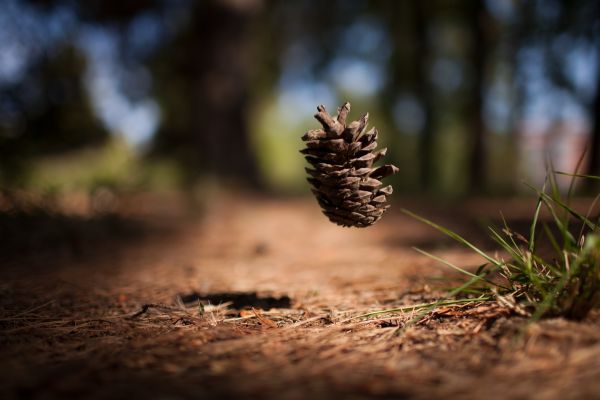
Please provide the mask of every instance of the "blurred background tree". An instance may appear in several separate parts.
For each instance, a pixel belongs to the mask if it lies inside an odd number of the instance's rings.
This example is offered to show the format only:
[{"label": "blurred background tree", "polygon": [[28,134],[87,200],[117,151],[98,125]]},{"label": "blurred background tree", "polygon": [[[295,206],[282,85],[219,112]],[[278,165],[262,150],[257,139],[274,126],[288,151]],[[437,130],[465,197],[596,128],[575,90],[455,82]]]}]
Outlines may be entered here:
[{"label": "blurred background tree", "polygon": [[159,100],[164,117],[153,142],[154,153],[178,157],[192,181],[202,174],[211,174],[227,179],[243,179],[249,186],[258,187],[261,181],[258,171],[256,157],[250,147],[247,114],[250,104],[250,86],[256,58],[250,30],[252,22],[263,6],[259,1],[250,0],[241,2],[207,1],[189,4],[189,20],[175,38],[154,57],[153,63],[156,81],[155,92]]},{"label": "blurred background tree", "polygon": [[[298,152],[300,134],[316,125],[311,116],[320,102],[333,109],[347,99],[352,102],[354,115],[368,111],[390,150],[390,157],[401,169],[395,183],[400,192],[445,195],[514,193],[520,191],[522,178],[537,185],[545,175],[546,156],[550,158],[557,169],[571,171],[586,147],[585,172],[600,174],[600,18],[599,3],[593,0],[488,0],[378,1],[172,0],[100,1],[78,2],[71,0],[7,0],[0,4],[0,185],[34,187],[41,181],[35,178],[50,162],[90,159],[75,155],[95,150],[128,152],[133,164],[121,173],[137,177],[121,182],[150,184],[158,174],[167,181],[188,187],[203,178],[282,192],[305,192],[303,161]],[[90,181],[97,181],[97,173],[90,170]]]},{"label": "blurred background tree", "polygon": [[0,127],[0,157],[2,164],[0,171],[0,179],[8,184],[18,184],[25,179],[31,159],[49,154],[60,154],[87,146],[100,145],[107,139],[109,132],[95,116],[83,84],[83,77],[86,61],[82,54],[69,44],[51,53],[45,53],[27,67],[23,79],[6,84],[3,88],[0,100],[2,105],[2,123]]}]

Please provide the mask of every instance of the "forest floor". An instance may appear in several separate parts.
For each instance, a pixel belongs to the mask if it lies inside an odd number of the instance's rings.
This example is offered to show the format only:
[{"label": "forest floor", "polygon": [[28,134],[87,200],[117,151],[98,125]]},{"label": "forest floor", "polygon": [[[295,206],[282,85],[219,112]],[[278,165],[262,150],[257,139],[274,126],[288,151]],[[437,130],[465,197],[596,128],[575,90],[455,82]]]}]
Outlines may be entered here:
[{"label": "forest floor", "polygon": [[365,313],[430,301],[441,296],[436,289],[450,283],[438,278],[451,275],[444,267],[412,250],[415,245],[462,266],[477,267],[481,260],[399,211],[402,206],[459,231],[490,250],[493,246],[485,240],[485,221],[497,219],[499,209],[518,226],[527,222],[534,205],[531,199],[474,200],[444,204],[400,199],[376,226],[366,229],[345,229],[327,222],[313,199],[278,199],[222,194],[208,201],[202,215],[190,216],[176,198],[153,202],[144,197],[130,199],[118,216],[90,217],[48,213],[0,218],[2,256],[0,274],[0,398],[4,399],[263,398],[271,399],[388,398],[585,399],[600,398],[600,313],[596,311],[581,323],[552,318],[528,325],[527,320],[491,302],[440,308],[416,324],[405,326],[415,315],[410,312],[361,317]]}]

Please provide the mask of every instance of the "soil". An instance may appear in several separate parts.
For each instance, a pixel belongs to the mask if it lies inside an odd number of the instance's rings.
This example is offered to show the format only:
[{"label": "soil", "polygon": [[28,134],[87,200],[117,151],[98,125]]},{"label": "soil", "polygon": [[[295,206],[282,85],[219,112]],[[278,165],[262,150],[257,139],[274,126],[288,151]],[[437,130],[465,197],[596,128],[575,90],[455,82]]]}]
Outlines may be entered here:
[{"label": "soil", "polygon": [[484,222],[497,219],[499,208],[517,225],[527,220],[533,206],[531,199],[474,200],[434,205],[418,199],[402,200],[373,228],[343,229],[328,222],[312,199],[280,199],[221,194],[207,202],[201,215],[189,215],[179,198],[135,197],[123,202],[111,216],[50,213],[15,215],[0,220],[3,256],[0,280],[0,399],[111,398],[161,398],[372,399],[484,398],[489,399],[600,399],[600,314],[597,310],[581,323],[551,318],[534,324],[493,302],[441,307],[414,324],[415,311],[376,314],[365,318],[366,313],[431,301],[443,295],[440,289],[456,276],[411,248],[417,246],[460,265],[476,268],[482,260],[399,211],[403,206],[457,230],[484,247],[494,249],[485,239]]}]

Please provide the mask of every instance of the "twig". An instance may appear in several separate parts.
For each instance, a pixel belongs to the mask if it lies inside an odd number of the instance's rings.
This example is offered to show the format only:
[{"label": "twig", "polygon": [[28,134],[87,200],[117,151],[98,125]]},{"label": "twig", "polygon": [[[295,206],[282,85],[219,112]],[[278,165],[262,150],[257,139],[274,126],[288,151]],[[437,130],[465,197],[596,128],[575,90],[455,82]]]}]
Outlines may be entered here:
[{"label": "twig", "polygon": [[55,300],[51,300],[38,306],[33,307],[29,309],[18,313],[12,316],[1,318],[0,321],[9,321],[32,313],[49,305],[53,304]]},{"label": "twig", "polygon": [[366,318],[379,315],[393,313],[403,313],[409,311],[414,311],[425,308],[433,306],[446,306],[457,305],[463,303],[469,303],[485,301],[489,300],[492,298],[478,297],[479,298],[469,299],[443,300],[435,302],[427,303],[422,303],[411,305],[390,309],[375,311],[351,317],[344,320],[337,322],[341,324],[346,323],[353,320],[362,318]]},{"label": "twig", "polygon": [[123,317],[126,319],[134,319],[144,314],[149,311],[149,309],[153,308],[160,309],[168,311],[181,311],[180,309],[169,306],[162,304],[146,303],[148,304],[143,304],[140,310],[131,315]]}]

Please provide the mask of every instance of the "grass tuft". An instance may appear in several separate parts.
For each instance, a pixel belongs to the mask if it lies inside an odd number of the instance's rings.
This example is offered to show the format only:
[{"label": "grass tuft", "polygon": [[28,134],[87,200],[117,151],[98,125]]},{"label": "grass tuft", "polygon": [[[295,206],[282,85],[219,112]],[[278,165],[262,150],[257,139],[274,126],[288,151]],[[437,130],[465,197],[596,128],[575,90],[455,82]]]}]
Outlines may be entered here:
[{"label": "grass tuft", "polygon": [[[415,250],[471,278],[465,283],[449,292],[449,297],[471,296],[473,302],[479,301],[483,298],[491,298],[523,315],[529,316],[534,321],[543,317],[560,316],[575,320],[583,319],[594,308],[600,305],[600,218],[591,216],[600,195],[597,196],[585,215],[574,210],[571,206],[574,181],[578,178],[600,179],[596,176],[550,172],[542,189],[530,188],[537,193],[537,202],[527,238],[512,230],[504,218],[502,227],[489,227],[489,234],[506,256],[504,257],[487,253],[456,233],[409,211],[402,210],[408,215],[421,221],[447,235],[484,258],[486,262],[474,274],[422,250]],[[556,180],[556,174],[570,175],[572,180],[568,193],[562,196]],[[539,216],[546,211],[551,218],[549,223],[542,223]]]}]

